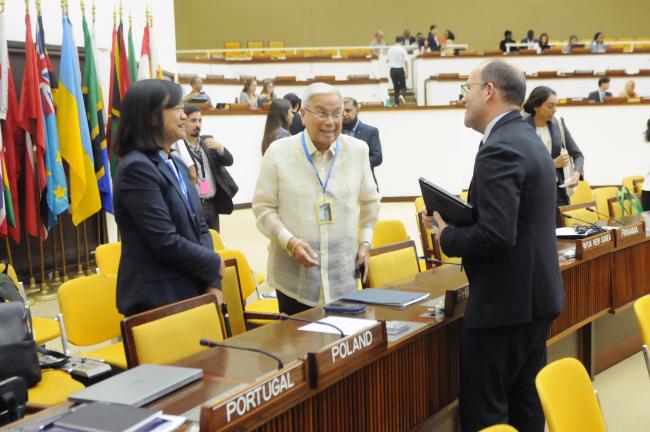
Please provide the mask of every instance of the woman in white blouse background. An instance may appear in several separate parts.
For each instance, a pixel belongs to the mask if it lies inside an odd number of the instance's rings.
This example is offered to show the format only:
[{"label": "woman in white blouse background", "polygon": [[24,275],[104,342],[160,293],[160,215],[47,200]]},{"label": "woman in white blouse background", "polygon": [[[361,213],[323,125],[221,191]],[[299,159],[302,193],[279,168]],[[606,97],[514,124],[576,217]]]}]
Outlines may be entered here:
[{"label": "woman in white blouse background", "polygon": [[525,112],[530,115],[526,120],[534,127],[538,135],[552,156],[557,174],[557,205],[561,206],[570,204],[569,197],[572,192],[572,188],[576,187],[579,181],[584,176],[584,157],[565,125],[562,117],[558,120],[555,116],[556,108],[558,102],[556,92],[547,86],[537,86],[530,94],[523,106]]}]

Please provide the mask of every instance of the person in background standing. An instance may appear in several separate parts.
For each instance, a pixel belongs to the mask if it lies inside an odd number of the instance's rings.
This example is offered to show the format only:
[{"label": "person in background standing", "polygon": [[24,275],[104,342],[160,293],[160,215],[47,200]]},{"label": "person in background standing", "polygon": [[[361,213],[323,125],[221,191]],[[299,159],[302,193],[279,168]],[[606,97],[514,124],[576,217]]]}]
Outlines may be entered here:
[{"label": "person in background standing", "polygon": [[262,156],[264,155],[271,144],[276,140],[290,136],[289,128],[293,118],[293,113],[291,109],[291,103],[285,99],[275,99],[271,104],[268,111],[265,126],[261,147]]},{"label": "person in background standing", "polygon": [[359,108],[358,102],[354,98],[348,97],[344,97],[343,124],[343,134],[357,138],[365,142],[369,148],[369,161],[374,181],[378,185],[374,171],[374,168],[382,164],[382,152],[378,129],[375,127],[364,123],[358,118]]},{"label": "person in background standing", "polygon": [[403,45],[404,40],[402,36],[397,36],[395,45],[390,48],[387,55],[390,68],[390,74],[394,89],[394,100],[395,106],[399,106],[400,102],[405,102],[404,97],[406,93],[406,79],[408,75],[408,69],[407,64],[408,54],[404,48]]},{"label": "person in background standing", "polygon": [[440,44],[438,38],[438,29],[437,25],[433,24],[430,26],[430,30],[427,38],[428,46],[429,50],[433,52],[434,51],[439,51],[440,49]]},{"label": "person in background standing", "polygon": [[288,100],[291,104],[291,110],[293,114],[293,117],[289,130],[292,136],[304,130],[304,126],[299,111],[301,107],[301,99],[294,93],[289,93],[284,96],[284,99]]}]

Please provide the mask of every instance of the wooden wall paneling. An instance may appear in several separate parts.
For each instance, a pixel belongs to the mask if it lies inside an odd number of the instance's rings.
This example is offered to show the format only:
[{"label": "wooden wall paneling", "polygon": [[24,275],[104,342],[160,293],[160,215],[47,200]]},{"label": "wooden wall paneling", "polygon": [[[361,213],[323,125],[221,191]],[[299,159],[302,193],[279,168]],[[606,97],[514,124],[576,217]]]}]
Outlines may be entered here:
[{"label": "wooden wall paneling", "polygon": [[630,303],[647,294],[650,294],[650,279],[648,276],[650,273],[650,240],[618,251],[613,253],[612,296],[612,309],[616,310]]}]

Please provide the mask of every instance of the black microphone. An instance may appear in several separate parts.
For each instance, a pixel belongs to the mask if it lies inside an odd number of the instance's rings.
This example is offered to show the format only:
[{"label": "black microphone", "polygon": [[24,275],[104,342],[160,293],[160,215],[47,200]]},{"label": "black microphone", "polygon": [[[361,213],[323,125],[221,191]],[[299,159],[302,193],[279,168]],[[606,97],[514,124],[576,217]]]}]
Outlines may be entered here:
[{"label": "black microphone", "polygon": [[445,264],[461,266],[462,267],[463,266],[462,262],[460,263],[452,262],[448,261],[444,261],[434,258],[427,258],[424,260],[428,263],[437,264]]},{"label": "black microphone", "polygon": [[287,320],[302,322],[313,324],[314,323],[331,327],[335,329],[339,333],[341,338],[344,338],[345,336],[344,332],[337,326],[330,323],[300,318],[295,317],[289,315],[285,313],[274,313],[250,312],[246,312],[246,317],[253,319],[265,319],[286,321]]},{"label": "black microphone", "polygon": [[269,352],[256,348],[242,347],[231,345],[221,343],[213,340],[202,338],[200,341],[200,345],[212,348],[213,347],[220,347],[260,353],[272,358],[278,363],[278,371],[284,367],[283,363],[281,359],[275,355]]},{"label": "black microphone", "polygon": [[577,221],[588,224],[589,226],[594,227],[597,231],[598,232],[606,232],[608,231],[599,226],[594,223],[583,220],[576,217],[568,214],[566,213],[562,213],[564,217],[571,219],[577,220]]},{"label": "black microphone", "polygon": [[610,216],[599,212],[591,207],[586,207],[585,209],[590,212],[594,213],[600,216],[606,217],[606,218],[615,222],[621,226],[625,226],[625,224],[621,222],[621,221]]}]

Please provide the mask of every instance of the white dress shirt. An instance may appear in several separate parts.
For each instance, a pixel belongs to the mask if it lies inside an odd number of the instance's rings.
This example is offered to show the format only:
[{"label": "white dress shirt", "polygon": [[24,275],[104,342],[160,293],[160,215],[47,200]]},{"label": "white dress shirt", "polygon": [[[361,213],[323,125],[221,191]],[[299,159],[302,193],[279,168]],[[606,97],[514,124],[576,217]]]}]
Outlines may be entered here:
[{"label": "white dress shirt", "polygon": [[[323,199],[323,193],[314,168],[306,157],[301,141],[302,133],[273,142],[264,155],[251,207],[257,219],[257,227],[269,240],[268,275],[269,285],[303,304],[312,306],[337,299],[357,288],[357,282],[354,276],[356,257],[360,241],[371,242],[375,224],[378,219],[380,198],[370,170],[367,143],[352,137],[341,134],[339,153],[334,162],[325,197],[332,203],[333,222],[329,224],[318,224],[317,204]],[[288,253],[287,243],[293,236],[302,239],[315,251],[320,265],[308,268],[303,267]],[[308,151],[323,182],[333,161],[336,147],[336,141],[323,153],[318,151],[305,131],[304,136]]]},{"label": "white dress shirt", "polygon": [[395,44],[389,49],[387,54],[389,66],[392,68],[404,68],[408,57],[408,54],[404,47],[399,44]]}]

